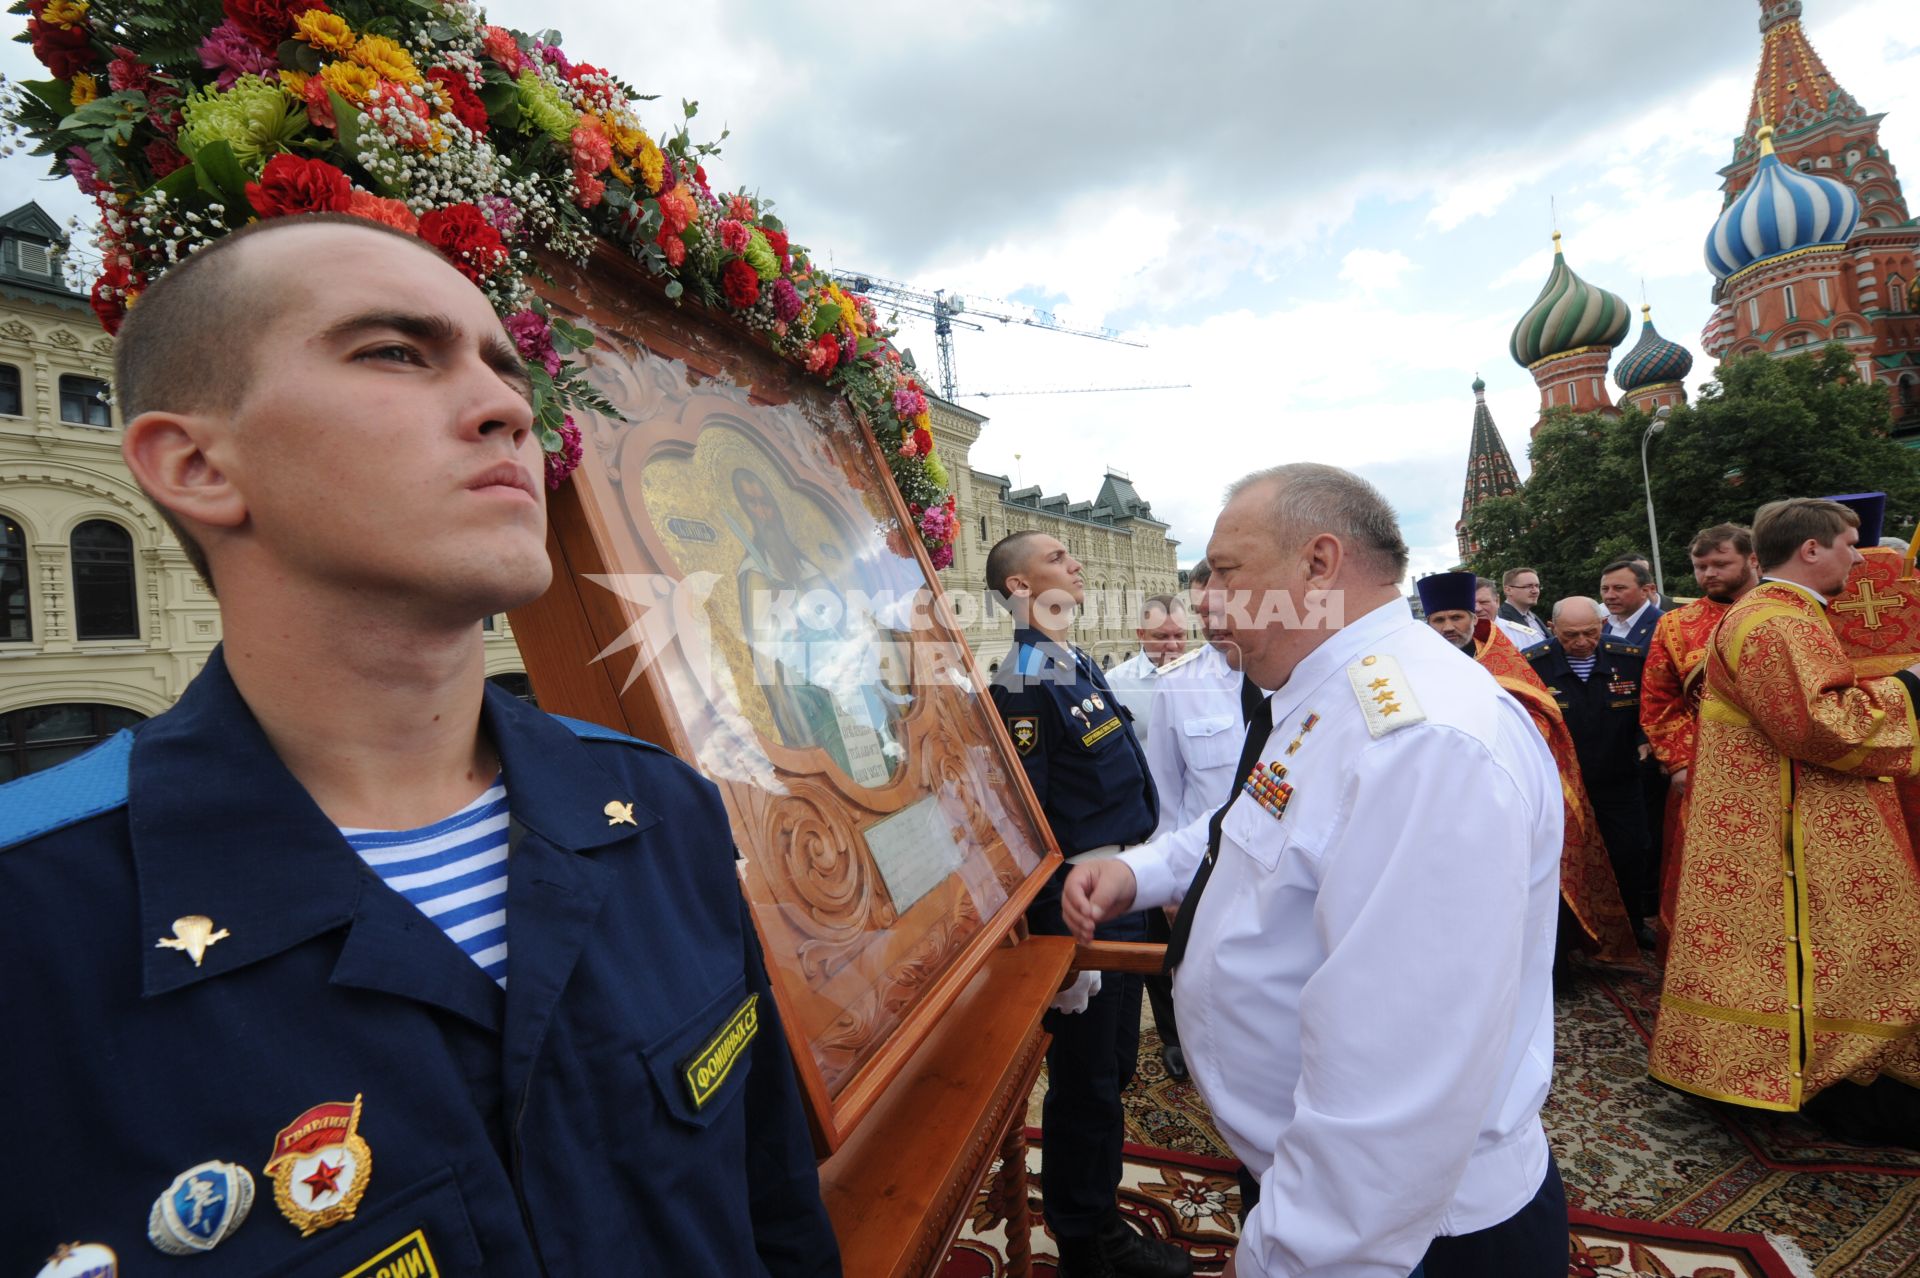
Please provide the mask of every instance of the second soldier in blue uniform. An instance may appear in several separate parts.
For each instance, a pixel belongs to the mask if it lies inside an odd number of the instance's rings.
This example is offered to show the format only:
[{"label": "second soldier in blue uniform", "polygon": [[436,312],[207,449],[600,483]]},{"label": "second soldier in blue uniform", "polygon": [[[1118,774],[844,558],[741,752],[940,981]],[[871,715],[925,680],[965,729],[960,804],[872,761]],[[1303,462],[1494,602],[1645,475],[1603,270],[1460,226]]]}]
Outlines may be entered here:
[{"label": "second soldier in blue uniform", "polygon": [[[1060,849],[1071,863],[1111,855],[1150,838],[1158,819],[1157,799],[1144,756],[1126,715],[1095,662],[1066,641],[1074,615],[1084,600],[1080,565],[1059,540],[1038,531],[1022,531],[998,541],[987,556],[987,586],[1015,618],[1013,647],[997,674],[991,693]],[[1042,1199],[1046,1220],[1059,1243],[1061,1278],[1175,1278],[1192,1273],[1184,1250],[1143,1237],[1128,1226],[1115,1205],[1122,1164],[1123,1116],[1120,1096],[1133,1076],[1138,1050],[1141,997],[1140,977],[1108,974],[1089,999],[1092,976],[1066,991],[1047,1020],[1049,1085],[1043,1105]],[[1059,896],[1069,866],[1065,865],[1029,908],[1028,922],[1036,933],[1065,935]],[[1140,942],[1148,938],[1144,915],[1135,912],[1101,924],[1099,939]]]}]

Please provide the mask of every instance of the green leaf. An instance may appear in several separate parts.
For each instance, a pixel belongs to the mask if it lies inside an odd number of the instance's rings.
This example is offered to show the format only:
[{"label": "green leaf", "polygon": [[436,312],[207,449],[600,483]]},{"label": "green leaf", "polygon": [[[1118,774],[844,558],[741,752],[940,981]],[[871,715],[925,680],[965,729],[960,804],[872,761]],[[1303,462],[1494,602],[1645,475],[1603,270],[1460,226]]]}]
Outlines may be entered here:
[{"label": "green leaf", "polygon": [[312,74],[318,73],[323,65],[323,60],[319,51],[301,41],[287,40],[279,45],[277,55],[279,65],[285,68]]},{"label": "green leaf", "polygon": [[197,188],[197,166],[188,163],[155,183],[151,189],[164,192],[171,200],[177,201],[182,199]]},{"label": "green leaf", "polygon": [[816,338],[824,334],[840,321],[842,314],[842,307],[837,303],[825,303],[819,307],[811,326],[812,335]]},{"label": "green leaf", "polygon": [[203,144],[193,157],[193,166],[201,189],[214,199],[223,202],[230,211],[244,211],[250,207],[245,188],[249,179],[247,171],[235,155],[230,144],[223,140]]},{"label": "green leaf", "polygon": [[70,82],[58,80],[42,81],[21,81],[18,86],[63,117],[72,112]]}]

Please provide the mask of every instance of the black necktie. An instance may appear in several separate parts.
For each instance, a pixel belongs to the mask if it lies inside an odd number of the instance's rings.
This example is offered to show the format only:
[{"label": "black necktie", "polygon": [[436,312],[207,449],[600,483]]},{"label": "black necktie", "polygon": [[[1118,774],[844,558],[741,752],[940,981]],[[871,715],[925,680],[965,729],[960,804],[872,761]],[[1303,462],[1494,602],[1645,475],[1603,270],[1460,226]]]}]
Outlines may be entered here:
[{"label": "black necktie", "polygon": [[1207,851],[1182,902],[1171,931],[1164,970],[1171,973],[1183,958],[1190,934],[1196,909],[1217,858],[1224,818],[1238,796],[1271,735],[1273,726],[1271,699],[1243,676],[1240,701],[1248,717],[1247,734],[1236,768],[1232,791],[1227,800],[1210,818]]}]

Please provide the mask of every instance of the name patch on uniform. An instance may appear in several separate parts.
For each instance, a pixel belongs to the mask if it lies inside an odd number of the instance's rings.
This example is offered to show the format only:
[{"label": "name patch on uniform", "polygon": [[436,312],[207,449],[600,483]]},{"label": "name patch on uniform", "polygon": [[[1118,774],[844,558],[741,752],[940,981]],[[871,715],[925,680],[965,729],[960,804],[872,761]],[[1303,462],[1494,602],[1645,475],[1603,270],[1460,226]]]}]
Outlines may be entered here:
[{"label": "name patch on uniform", "polygon": [[1038,742],[1038,721],[1036,716],[1015,716],[1006,720],[1009,733],[1018,753],[1023,756],[1030,754]]},{"label": "name patch on uniform", "polygon": [[758,1032],[758,993],[750,995],[703,1047],[682,1064],[683,1079],[696,1109],[703,1108],[721,1088],[741,1054]]},{"label": "name patch on uniform", "polygon": [[344,1274],[341,1278],[438,1278],[439,1272],[422,1230],[416,1230]]},{"label": "name patch on uniform", "polygon": [[1121,721],[1118,716],[1111,718],[1082,737],[1083,746],[1092,746],[1119,728]]}]

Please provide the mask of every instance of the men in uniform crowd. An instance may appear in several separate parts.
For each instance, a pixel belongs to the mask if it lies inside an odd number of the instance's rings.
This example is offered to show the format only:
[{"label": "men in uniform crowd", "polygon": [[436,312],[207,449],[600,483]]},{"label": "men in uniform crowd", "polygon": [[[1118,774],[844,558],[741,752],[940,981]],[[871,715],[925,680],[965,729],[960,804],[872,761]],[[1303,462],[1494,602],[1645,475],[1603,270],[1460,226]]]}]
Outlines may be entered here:
[{"label": "men in uniform crowd", "polygon": [[1703,597],[1659,617],[1644,662],[1640,708],[1641,727],[1656,761],[1668,776],[1669,790],[1664,812],[1658,916],[1655,932],[1663,955],[1672,933],[1674,896],[1678,888],[1690,794],[1689,786],[1697,739],[1708,638],[1732,605],[1759,581],[1750,530],[1725,522],[1699,532],[1688,547],[1693,573]]},{"label": "men in uniform crowd", "polygon": [[[1368,482],[1333,467],[1298,463],[1251,475],[1234,486],[1207,548],[1216,587],[1252,598],[1230,623],[1244,673],[1263,691],[1235,768],[1242,783],[1215,814],[1118,856],[1075,866],[1064,894],[1067,919],[1082,940],[1128,909],[1181,903],[1169,954],[1193,1075],[1221,1131],[1246,1166],[1247,1217],[1228,1273],[1250,1278],[1308,1273],[1408,1274],[1421,1264],[1426,1278],[1564,1278],[1567,1253],[1566,1203],[1540,1119],[1554,1056],[1550,981],[1563,813],[1559,782],[1545,744],[1514,700],[1411,617],[1397,587],[1408,558],[1393,510]],[[1456,811],[1464,801],[1477,811],[1476,838],[1465,856],[1456,840],[1436,839],[1422,814]],[[1254,626],[1271,602],[1300,623]]]},{"label": "men in uniform crowd", "polygon": [[115,344],[124,457],[218,597],[225,638],[174,708],[76,759],[0,789],[0,964],[8,973],[8,1042],[0,1063],[14,1173],[0,1197],[0,1273],[29,1275],[56,1246],[86,1238],[135,1272],[312,1273],[836,1275],[841,1271],[788,1048],[737,880],[732,834],[716,787],[660,748],[540,712],[485,682],[480,619],[537,598],[550,580],[540,448],[523,363],[485,295],[420,239],[354,217],[319,215],[259,221],[199,251],[145,289]]},{"label": "men in uniform crowd", "polygon": [[[1066,935],[1060,891],[1071,867],[1105,860],[1149,839],[1158,821],[1158,801],[1142,749],[1101,669],[1068,640],[1075,614],[1084,600],[1081,565],[1058,539],[1028,529],[1010,534],[990,548],[985,583],[1015,619],[1014,641],[991,686],[991,695],[1066,863],[1028,908],[1028,924],[1037,934]],[[1141,988],[1139,976],[1087,972],[1065,991],[1048,1016],[1048,1085],[1042,1108],[1042,1200],[1047,1223],[1059,1244],[1062,1278],[1176,1278],[1192,1271],[1185,1249],[1144,1237],[1131,1228],[1117,1209],[1124,1131],[1121,1094],[1133,1076],[1138,1052]],[[1100,939],[1143,942],[1150,936],[1145,915],[1130,911],[1103,919]]]},{"label": "men in uniform crowd", "polygon": [[1581,774],[1612,863],[1620,895],[1642,945],[1651,946],[1652,938],[1643,926],[1647,839],[1639,768],[1645,741],[1638,724],[1639,689],[1644,650],[1615,639],[1602,639],[1602,606],[1588,597],[1570,596],[1557,601],[1553,613],[1554,639],[1527,652],[1534,669],[1555,699],[1575,744]]},{"label": "men in uniform crowd", "polygon": [[1896,782],[1920,772],[1915,712],[1920,667],[1859,679],[1826,614],[1859,557],[1855,512],[1831,500],[1796,498],[1769,503],[1756,514],[1752,536],[1763,580],[1728,610],[1709,638],[1684,857],[1651,1064],[1653,1077],[1702,1096],[1763,1109],[1796,1110],[1828,1101],[1845,1115],[1872,1106],[1858,1130],[1872,1138],[1914,1140],[1912,1086],[1920,1077],[1920,881],[1914,873],[1914,849],[1896,797]]},{"label": "men in uniform crowd", "polygon": [[1449,572],[1420,577],[1415,586],[1429,625],[1487,671],[1527,712],[1551,751],[1560,776],[1564,810],[1560,882],[1562,909],[1556,952],[1556,979],[1565,974],[1565,955],[1577,945],[1610,962],[1628,961],[1635,955],[1635,938],[1614,878],[1611,863],[1580,774],[1576,748],[1555,699],[1502,627],[1468,612],[1465,607],[1477,583],[1470,572]]}]

